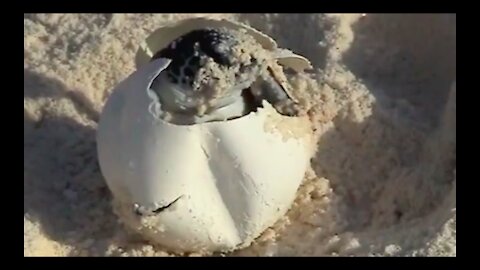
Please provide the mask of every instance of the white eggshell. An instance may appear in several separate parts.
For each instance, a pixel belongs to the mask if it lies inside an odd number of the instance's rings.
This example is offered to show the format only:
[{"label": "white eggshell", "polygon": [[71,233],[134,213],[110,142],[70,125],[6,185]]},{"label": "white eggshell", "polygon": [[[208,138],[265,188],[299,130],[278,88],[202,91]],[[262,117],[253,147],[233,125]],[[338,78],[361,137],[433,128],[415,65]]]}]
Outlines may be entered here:
[{"label": "white eggshell", "polygon": [[[155,110],[159,105],[155,95],[148,87],[169,61],[158,59],[136,71],[113,91],[102,112],[97,135],[98,152],[101,169],[118,205],[120,218],[129,226],[145,235],[148,239],[177,251],[226,251],[248,244],[281,217],[290,207],[303,178],[311,156],[312,140],[308,119],[281,116],[267,103],[257,112],[231,121],[213,122],[185,126],[170,124],[158,118]],[[153,210],[173,202],[171,206],[161,212],[148,216],[137,216],[133,210],[134,203]],[[280,127],[286,120],[306,132],[290,132]]]}]

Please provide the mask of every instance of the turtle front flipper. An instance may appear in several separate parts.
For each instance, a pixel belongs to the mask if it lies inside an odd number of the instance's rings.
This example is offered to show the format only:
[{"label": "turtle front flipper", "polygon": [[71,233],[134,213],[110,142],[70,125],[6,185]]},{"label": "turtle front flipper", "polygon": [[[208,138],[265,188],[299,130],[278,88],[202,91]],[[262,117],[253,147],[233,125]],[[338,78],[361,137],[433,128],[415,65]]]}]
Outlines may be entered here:
[{"label": "turtle front flipper", "polygon": [[256,102],[261,103],[261,100],[265,100],[271,104],[280,114],[288,116],[298,116],[300,112],[300,107],[297,101],[291,94],[287,80],[283,75],[283,73],[275,72],[270,68],[268,68],[266,73],[258,78],[251,86],[251,92],[255,98]]}]

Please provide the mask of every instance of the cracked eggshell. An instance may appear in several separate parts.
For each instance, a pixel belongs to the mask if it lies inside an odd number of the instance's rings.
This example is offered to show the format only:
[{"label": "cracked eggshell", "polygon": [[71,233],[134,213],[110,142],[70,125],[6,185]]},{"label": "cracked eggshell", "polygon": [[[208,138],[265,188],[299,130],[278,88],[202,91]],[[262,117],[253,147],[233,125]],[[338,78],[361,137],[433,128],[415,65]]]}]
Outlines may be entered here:
[{"label": "cracked eggshell", "polygon": [[172,41],[185,34],[196,29],[209,28],[217,28],[224,27],[236,30],[243,30],[250,35],[267,50],[272,51],[280,64],[291,68],[298,72],[302,72],[306,69],[311,69],[312,65],[308,59],[289,50],[278,48],[276,41],[267,35],[245,24],[225,19],[215,19],[198,17],[178,21],[172,24],[164,26],[156,30],[152,33],[141,43],[136,55],[135,62],[138,68],[148,63],[155,53],[168,46]]},{"label": "cracked eggshell", "polygon": [[[149,88],[152,81],[168,64],[168,60],[158,59],[140,68],[114,89],[102,112],[97,134],[98,153],[101,170],[113,195],[119,216],[129,227],[142,234],[151,241],[170,248],[175,251],[227,251],[249,244],[268,227],[274,224],[290,207],[309,163],[312,152],[312,134],[309,119],[302,117],[297,118],[281,116],[267,103],[259,111],[234,120],[218,122],[213,122],[184,126],[171,124],[158,118],[155,109],[159,106],[157,97]],[[146,209],[157,209],[170,205],[157,213],[141,216],[134,213],[134,205],[140,205]]]}]

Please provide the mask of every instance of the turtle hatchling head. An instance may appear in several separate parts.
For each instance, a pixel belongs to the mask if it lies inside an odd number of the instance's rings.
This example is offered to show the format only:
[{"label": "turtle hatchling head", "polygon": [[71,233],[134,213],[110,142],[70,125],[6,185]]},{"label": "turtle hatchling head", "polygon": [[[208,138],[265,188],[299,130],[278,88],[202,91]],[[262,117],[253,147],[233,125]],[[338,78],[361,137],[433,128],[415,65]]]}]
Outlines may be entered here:
[{"label": "turtle hatchling head", "polygon": [[[175,120],[177,115],[184,119],[188,118],[187,122],[197,123],[210,121],[227,120],[243,116],[261,105],[262,100],[268,100],[274,107],[287,108],[286,104],[294,104],[288,93],[288,84],[274,54],[270,51],[263,48],[259,42],[245,31],[221,27],[217,28],[205,28],[192,30],[170,42],[168,46],[155,53],[152,59],[165,58],[171,60],[170,64],[153,82],[151,87],[159,96],[163,111],[168,112]],[[278,111],[283,114],[294,114],[291,109]]]}]

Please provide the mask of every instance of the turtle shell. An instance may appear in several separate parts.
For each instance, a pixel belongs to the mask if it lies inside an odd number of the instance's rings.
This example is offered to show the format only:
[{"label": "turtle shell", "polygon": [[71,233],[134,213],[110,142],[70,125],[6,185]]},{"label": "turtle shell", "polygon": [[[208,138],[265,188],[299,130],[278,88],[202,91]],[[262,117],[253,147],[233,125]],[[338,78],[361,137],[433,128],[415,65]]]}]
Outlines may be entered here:
[{"label": "turtle shell", "polygon": [[278,48],[277,44],[274,39],[263,33],[245,24],[225,19],[213,19],[198,17],[196,18],[186,19],[160,28],[156,30],[145,39],[140,45],[135,58],[136,66],[138,68],[148,63],[154,54],[166,47],[174,40],[187,33],[194,30],[206,28],[217,28],[224,27],[236,30],[243,30],[250,35],[265,49],[274,52],[274,56],[280,65],[287,67],[299,72],[312,68],[311,64],[305,57],[295,54],[289,50]]}]

